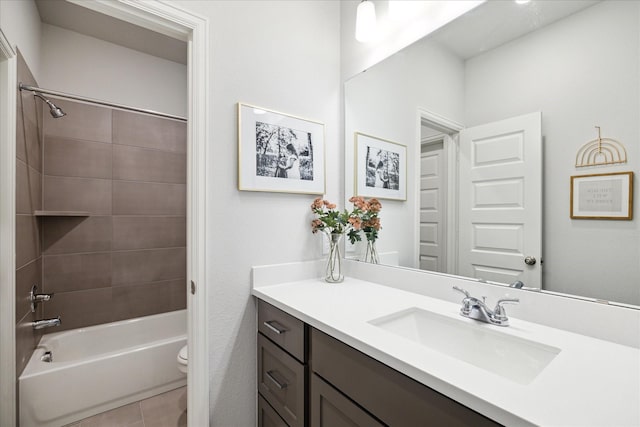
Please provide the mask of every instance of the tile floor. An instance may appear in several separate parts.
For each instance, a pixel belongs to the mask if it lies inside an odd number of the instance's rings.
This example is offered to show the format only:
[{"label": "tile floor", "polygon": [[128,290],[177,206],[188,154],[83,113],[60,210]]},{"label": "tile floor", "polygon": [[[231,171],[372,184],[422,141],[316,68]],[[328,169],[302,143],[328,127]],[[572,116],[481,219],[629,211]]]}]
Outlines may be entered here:
[{"label": "tile floor", "polygon": [[68,425],[66,427],[187,427],[187,390],[185,386],[153,397],[102,413]]}]

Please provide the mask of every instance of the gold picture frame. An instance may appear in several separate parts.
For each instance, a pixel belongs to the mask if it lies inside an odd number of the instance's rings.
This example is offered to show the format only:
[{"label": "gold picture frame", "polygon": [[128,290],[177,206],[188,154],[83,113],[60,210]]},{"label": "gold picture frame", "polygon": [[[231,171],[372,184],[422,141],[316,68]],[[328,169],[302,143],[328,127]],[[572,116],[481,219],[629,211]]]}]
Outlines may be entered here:
[{"label": "gold picture frame", "polygon": [[570,211],[570,219],[578,219],[619,220],[633,220],[633,172],[609,173],[571,176]]},{"label": "gold picture frame", "polygon": [[324,127],[323,123],[243,103],[238,103],[238,190],[243,191],[276,192],[323,195],[326,187]]}]

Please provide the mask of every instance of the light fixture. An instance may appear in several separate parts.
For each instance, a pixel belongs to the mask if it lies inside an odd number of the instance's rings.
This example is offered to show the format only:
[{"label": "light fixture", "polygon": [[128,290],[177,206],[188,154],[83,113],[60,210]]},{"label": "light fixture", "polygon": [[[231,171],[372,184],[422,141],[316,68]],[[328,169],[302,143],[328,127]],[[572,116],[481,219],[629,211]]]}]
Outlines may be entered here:
[{"label": "light fixture", "polygon": [[515,3],[521,5],[522,5],[526,4],[530,2],[530,0],[515,0]]},{"label": "light fixture", "polygon": [[357,8],[356,25],[355,37],[357,41],[362,42],[370,41],[374,36],[376,28],[376,17],[374,4],[370,1],[366,0],[362,0]]}]

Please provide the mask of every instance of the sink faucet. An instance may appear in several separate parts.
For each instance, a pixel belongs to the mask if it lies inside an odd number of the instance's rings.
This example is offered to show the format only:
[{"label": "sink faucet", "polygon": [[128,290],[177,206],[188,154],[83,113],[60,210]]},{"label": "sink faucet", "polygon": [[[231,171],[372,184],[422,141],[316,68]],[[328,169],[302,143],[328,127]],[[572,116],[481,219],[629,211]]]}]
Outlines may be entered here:
[{"label": "sink faucet", "polygon": [[509,324],[503,304],[511,303],[514,304],[520,303],[518,298],[503,298],[498,300],[493,310],[492,310],[487,306],[485,301],[486,297],[481,300],[471,296],[468,291],[457,286],[453,286],[453,289],[462,293],[466,296],[462,301],[462,306],[459,312],[462,316],[499,326],[508,326]]}]

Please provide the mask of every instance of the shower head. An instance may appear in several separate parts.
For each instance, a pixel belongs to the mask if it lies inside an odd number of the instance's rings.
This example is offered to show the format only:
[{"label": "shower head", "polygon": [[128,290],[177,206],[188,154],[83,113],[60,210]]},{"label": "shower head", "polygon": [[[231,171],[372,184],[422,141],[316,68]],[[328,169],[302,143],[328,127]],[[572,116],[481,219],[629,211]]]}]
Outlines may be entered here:
[{"label": "shower head", "polygon": [[52,102],[41,94],[37,92],[34,92],[34,96],[38,97],[44,101],[49,107],[50,109],[50,113],[53,118],[60,118],[66,115],[66,113]]}]

